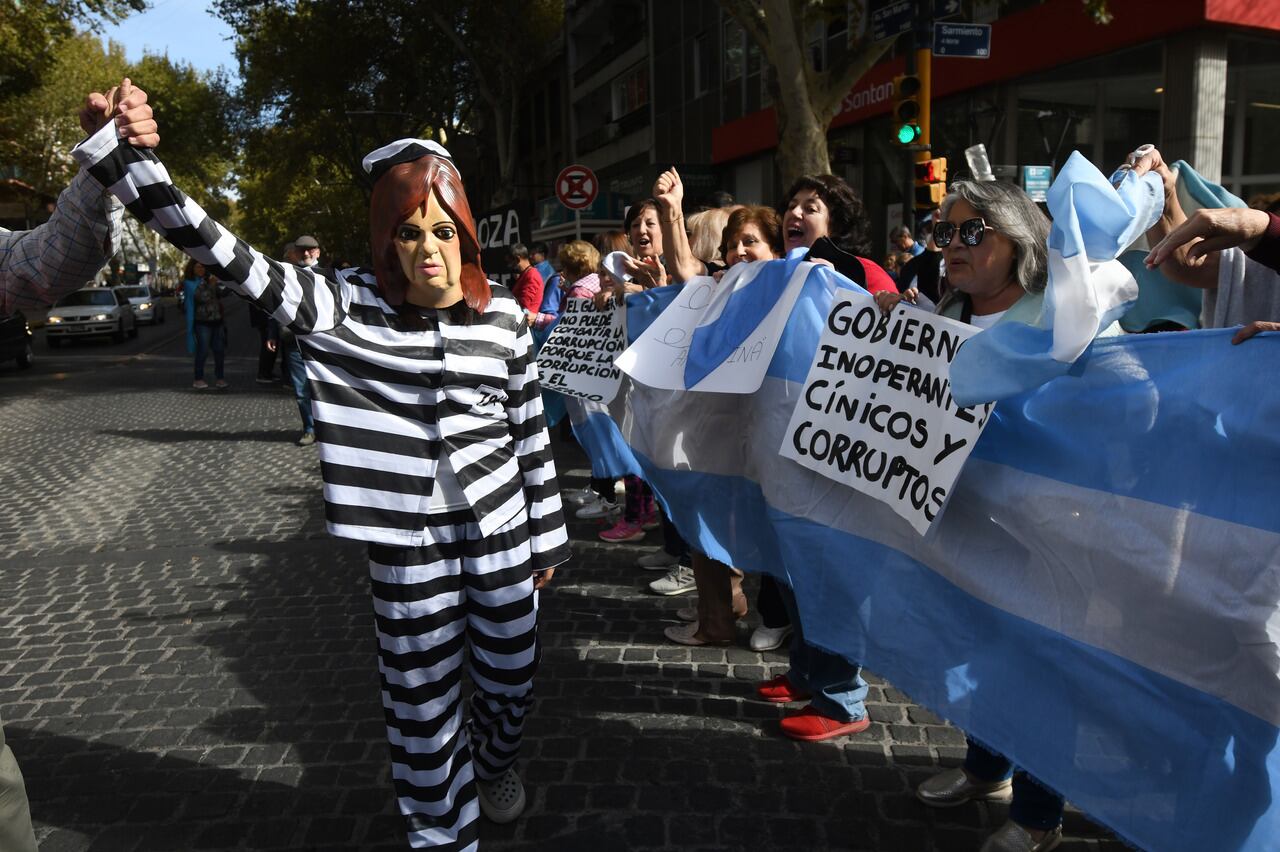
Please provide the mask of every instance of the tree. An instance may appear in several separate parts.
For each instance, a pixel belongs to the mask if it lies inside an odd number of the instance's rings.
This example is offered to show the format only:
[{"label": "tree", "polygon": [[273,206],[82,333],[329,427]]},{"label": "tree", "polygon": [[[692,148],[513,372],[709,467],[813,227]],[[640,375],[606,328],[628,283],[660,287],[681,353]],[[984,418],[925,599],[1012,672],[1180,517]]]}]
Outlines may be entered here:
[{"label": "tree", "polygon": [[146,0],[0,0],[0,89],[6,98],[24,94],[36,85],[43,73],[53,61],[56,49],[62,41],[74,35],[78,28],[96,29],[100,21],[117,22],[130,13],[146,9]]},{"label": "tree", "polygon": [[237,47],[242,83],[239,95],[244,144],[239,176],[243,236],[261,247],[273,249],[301,233],[313,233],[330,253],[361,262],[367,258],[367,204],[371,186],[360,162],[366,153],[396,138],[410,136],[453,140],[470,122],[472,76],[449,41],[440,38],[417,5],[407,0],[370,0],[359,4],[330,0],[218,0],[216,11],[238,34]]},{"label": "tree", "polygon": [[[831,168],[826,132],[852,86],[883,57],[894,41],[872,42],[869,27],[855,26],[866,12],[866,3],[841,0],[719,0],[721,7],[740,23],[750,39],[761,49],[772,72],[767,81],[777,117],[779,137],[777,165],[785,186],[802,174],[829,173]],[[850,33],[865,32],[825,68],[818,69],[807,47],[808,33],[851,16]]]},{"label": "tree", "polygon": [[491,125],[488,130],[496,149],[499,179],[490,206],[505,204],[514,198],[518,155],[519,121],[524,86],[530,75],[545,62],[547,46],[564,24],[564,0],[473,0],[454,4],[422,4],[425,10],[439,32],[450,40],[473,70],[477,92],[488,108]]}]

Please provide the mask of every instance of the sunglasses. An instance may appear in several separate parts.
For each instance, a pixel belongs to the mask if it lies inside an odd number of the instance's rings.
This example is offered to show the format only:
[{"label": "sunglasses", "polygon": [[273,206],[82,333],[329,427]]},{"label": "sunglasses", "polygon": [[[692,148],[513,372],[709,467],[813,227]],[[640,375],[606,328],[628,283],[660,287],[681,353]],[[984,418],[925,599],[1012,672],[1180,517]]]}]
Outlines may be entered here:
[{"label": "sunglasses", "polygon": [[965,245],[972,247],[978,246],[982,241],[986,231],[990,229],[981,218],[973,218],[964,221],[958,225],[945,221],[936,222],[933,229],[933,236],[935,244],[940,248],[949,246],[958,231],[961,242]]}]

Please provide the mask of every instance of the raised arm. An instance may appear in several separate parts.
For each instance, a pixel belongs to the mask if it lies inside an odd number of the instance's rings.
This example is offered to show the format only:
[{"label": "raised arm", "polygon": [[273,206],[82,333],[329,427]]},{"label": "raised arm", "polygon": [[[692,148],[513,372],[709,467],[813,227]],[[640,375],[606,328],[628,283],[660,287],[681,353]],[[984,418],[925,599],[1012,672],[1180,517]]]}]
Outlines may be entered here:
[{"label": "raised arm", "polygon": [[544,418],[537,369],[532,350],[532,339],[526,324],[522,323],[517,332],[515,354],[508,362],[507,400],[506,405],[509,427],[522,477],[529,518],[529,531],[533,570],[539,572],[546,571],[567,560],[570,553],[553,458]]},{"label": "raised arm", "polygon": [[668,270],[677,283],[682,283],[694,277],[707,274],[705,264],[693,255],[684,226],[684,219],[682,211],[683,184],[674,166],[662,173],[654,183],[653,194],[658,206],[658,217],[663,240],[663,255],[666,261]]},{"label": "raised arm", "polygon": [[[32,230],[0,234],[0,314],[50,305],[63,296],[85,286],[119,249],[123,207],[93,178],[82,169],[59,196],[50,220]],[[113,124],[136,144],[153,147],[160,140],[146,91],[134,87],[126,77],[121,86],[105,94],[89,93],[78,116],[86,134]]]},{"label": "raised arm", "polygon": [[[1131,154],[1129,165],[1137,175],[1153,170],[1161,176],[1165,191],[1163,214],[1146,234],[1150,246],[1157,245],[1187,221],[1187,216],[1179,201],[1176,189],[1176,177],[1164,162],[1160,152],[1152,146],[1144,146]],[[1220,255],[1215,253],[1198,262],[1187,254],[1192,245],[1185,243],[1169,251],[1160,267],[1165,276],[1178,283],[1203,289],[1216,289],[1218,285]]]},{"label": "raised arm", "polygon": [[173,184],[166,169],[152,151],[126,145],[106,126],[74,148],[73,155],[88,172],[118,198],[138,220],[204,266],[239,295],[246,298],[298,334],[327,331],[338,325],[346,312],[345,288],[333,270],[316,270],[278,262],[261,253],[225,229]]}]

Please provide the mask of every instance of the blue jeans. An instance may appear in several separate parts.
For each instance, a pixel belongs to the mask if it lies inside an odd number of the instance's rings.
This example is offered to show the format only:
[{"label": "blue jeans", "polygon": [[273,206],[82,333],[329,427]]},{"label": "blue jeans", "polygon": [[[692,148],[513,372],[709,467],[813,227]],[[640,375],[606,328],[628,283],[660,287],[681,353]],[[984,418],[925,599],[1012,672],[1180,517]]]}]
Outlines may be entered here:
[{"label": "blue jeans", "polygon": [[196,323],[194,328],[196,344],[194,366],[194,376],[196,380],[203,380],[205,363],[208,353],[212,351],[214,358],[216,380],[224,379],[224,367],[226,336],[225,325],[221,323],[215,324]]},{"label": "blue jeans", "polygon": [[283,346],[284,362],[294,391],[295,397],[305,432],[313,434],[315,430],[311,407],[311,399],[304,362],[298,344]]},{"label": "blue jeans", "polygon": [[790,655],[790,670],[787,676],[792,685],[812,693],[811,705],[823,715],[845,722],[861,719],[866,716],[865,700],[869,685],[860,677],[860,665],[851,663],[840,656],[807,644],[805,640],[794,591],[784,583],[778,581],[777,586],[793,628]]},{"label": "blue jeans", "polygon": [[999,754],[991,751],[968,738],[968,748],[964,768],[976,779],[987,783],[1013,777],[1013,798],[1009,813],[1009,818],[1023,827],[1041,830],[1051,830],[1062,822],[1064,807],[1063,798],[1044,787],[1036,780],[1021,770],[1015,771],[1011,761]]}]

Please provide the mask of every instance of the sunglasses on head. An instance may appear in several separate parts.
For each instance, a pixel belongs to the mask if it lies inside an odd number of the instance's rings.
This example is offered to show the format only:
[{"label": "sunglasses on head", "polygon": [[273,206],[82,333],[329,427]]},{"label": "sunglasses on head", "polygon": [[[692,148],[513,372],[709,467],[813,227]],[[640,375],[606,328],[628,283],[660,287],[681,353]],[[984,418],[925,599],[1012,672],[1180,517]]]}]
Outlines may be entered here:
[{"label": "sunglasses on head", "polygon": [[940,248],[948,247],[958,232],[961,241],[965,246],[976,247],[981,243],[986,232],[989,228],[981,218],[973,218],[964,221],[958,225],[945,221],[936,222],[933,229],[933,236],[935,244]]}]

